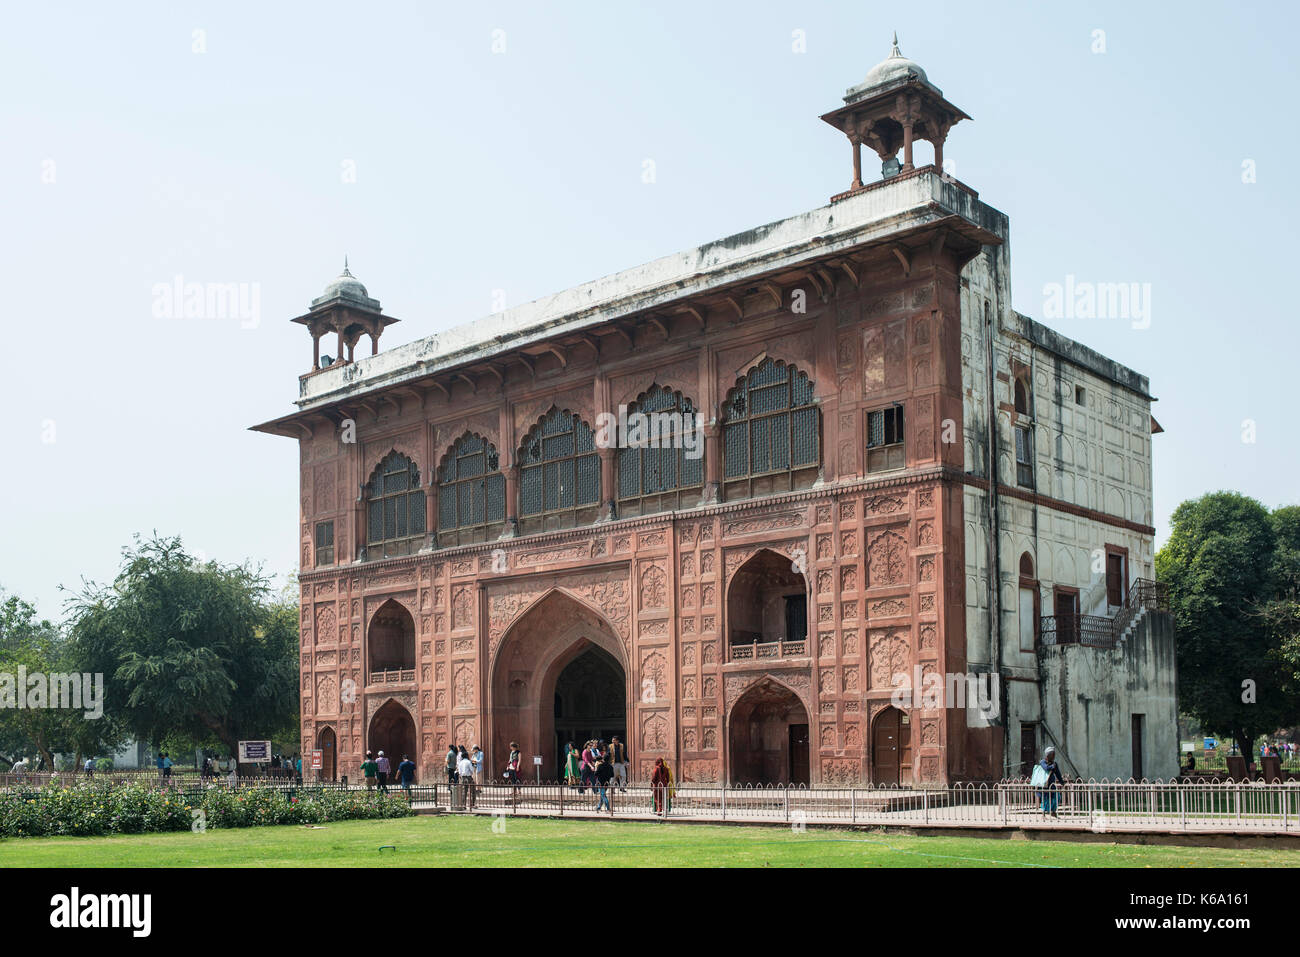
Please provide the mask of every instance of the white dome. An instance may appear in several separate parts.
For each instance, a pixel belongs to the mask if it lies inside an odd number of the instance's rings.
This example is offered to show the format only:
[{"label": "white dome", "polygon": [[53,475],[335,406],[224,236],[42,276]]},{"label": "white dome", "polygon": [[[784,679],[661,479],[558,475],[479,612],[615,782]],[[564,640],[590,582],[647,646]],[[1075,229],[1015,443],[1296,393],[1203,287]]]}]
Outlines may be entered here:
[{"label": "white dome", "polygon": [[861,86],[868,87],[880,86],[906,78],[909,74],[913,74],[923,81],[928,81],[925,71],[914,61],[902,55],[895,40],[890,56],[871,68]]},{"label": "white dome", "polygon": [[918,63],[902,55],[895,34],[891,51],[889,56],[869,70],[863,82],[849,90],[845,100],[857,101],[870,92],[903,83],[911,79],[917,79],[933,88],[925,71]]},{"label": "white dome", "polygon": [[366,289],[350,272],[346,263],[342,274],[328,285],[320,298],[333,298],[337,297],[350,298],[359,298],[364,299],[369,298]]},{"label": "white dome", "polygon": [[313,300],[312,307],[337,299],[341,299],[364,305],[370,308],[378,308],[378,302],[370,297],[365,286],[351,274],[345,258],[345,264],[343,272],[327,286],[322,294]]}]

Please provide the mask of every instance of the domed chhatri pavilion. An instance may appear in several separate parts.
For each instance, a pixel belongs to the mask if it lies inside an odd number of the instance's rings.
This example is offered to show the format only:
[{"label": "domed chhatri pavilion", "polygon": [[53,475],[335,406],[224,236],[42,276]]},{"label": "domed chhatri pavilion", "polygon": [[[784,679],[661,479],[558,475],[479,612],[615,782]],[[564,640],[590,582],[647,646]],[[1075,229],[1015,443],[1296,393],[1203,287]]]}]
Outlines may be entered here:
[{"label": "domed chhatri pavilion", "polygon": [[363,334],[371,337],[372,355],[378,353],[378,339],[385,326],[401,320],[383,315],[379,301],[369,297],[366,288],[350,272],[345,258],[343,273],[330,283],[321,295],[312,301],[310,311],[292,321],[306,325],[311,333],[313,341],[313,372],[321,369],[320,339],[329,332],[337,335],[337,360],[353,361],[355,345]]},{"label": "domed chhatri pavilion", "polygon": [[[314,342],[293,412],[255,428],[299,441],[302,750],[322,753],[322,776],[354,775],[366,748],[410,755],[432,781],[449,743],[484,746],[495,777],[513,740],[554,779],[565,743],[618,734],[628,744],[635,778],[663,757],[683,781],[933,784],[1016,775],[1050,742],[1070,775],[1163,777],[1176,771],[1174,634],[1153,578],[1151,395],[1147,378],[1015,311],[1010,300],[1009,220],[942,169],[945,140],[965,115],[895,42],[892,51],[822,119],[847,136],[853,156],[850,186],[821,207],[380,352],[379,337],[394,320],[346,267],[299,318]],[[657,437],[603,439],[599,422],[680,413]],[[881,158],[881,178],[863,180],[862,145]],[[916,141],[931,143],[933,162],[917,161]],[[372,354],[354,355],[363,334]]]}]

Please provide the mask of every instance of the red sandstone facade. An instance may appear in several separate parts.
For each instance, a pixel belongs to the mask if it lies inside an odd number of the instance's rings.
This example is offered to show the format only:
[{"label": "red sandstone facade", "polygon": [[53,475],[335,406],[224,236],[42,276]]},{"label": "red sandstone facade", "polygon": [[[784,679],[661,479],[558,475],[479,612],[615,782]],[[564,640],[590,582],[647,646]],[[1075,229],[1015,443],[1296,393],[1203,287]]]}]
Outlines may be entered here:
[{"label": "red sandstone facade", "polygon": [[[856,203],[864,224],[859,241],[796,240],[792,259],[764,271],[762,255],[734,282],[720,266],[716,283],[583,323],[581,331],[529,332],[526,344],[468,352],[434,372],[395,380],[369,359],[353,364],[354,344],[394,320],[346,273],[300,319],[314,337],[312,377],[338,374],[320,360],[320,339],[335,332],[345,373],[336,392],[260,429],[299,438],[301,447],[302,750],[325,750],[325,776],[354,775],[366,748],[411,753],[424,781],[439,777],[447,744],[483,745],[491,778],[499,778],[511,741],[521,744],[527,778],[538,754],[543,780],[556,778],[563,742],[617,733],[629,744],[633,778],[647,778],[656,759],[666,758],[683,781],[935,784],[994,773],[1002,766],[1001,734],[968,727],[964,710],[894,708],[895,678],[966,671],[961,271],[984,246],[1002,242],[973,193],[932,167],[912,168],[913,134],[939,143],[961,115],[895,52],[874,87],[826,118],[854,144],[854,183],[835,201]],[[664,394],[703,414],[704,455],[698,488],[624,501],[619,448],[599,449],[576,485],[588,504],[542,518],[522,514],[527,471],[557,417],[584,422]],[[812,394],[788,440],[813,457],[802,467],[739,475],[727,434],[741,407],[733,398],[759,375],[806,376]],[[444,529],[453,491],[443,479],[478,447],[504,513],[471,529]],[[860,146],[865,141],[883,156],[904,148],[903,168],[879,184],[861,186]],[[896,196],[942,194],[950,210],[921,202],[906,223],[870,204],[877,188]],[[903,442],[869,455],[869,432],[902,410]],[[769,235],[757,230],[695,251],[703,262]],[[404,540],[375,546],[376,522]],[[392,488],[395,505],[374,503]]]},{"label": "red sandstone facade", "polygon": [[[322,413],[290,417],[301,433],[303,749],[335,749],[338,774],[354,772],[366,748],[412,751],[425,780],[438,772],[447,743],[483,745],[496,775],[512,739],[529,755],[542,755],[545,779],[556,769],[556,683],[566,664],[593,645],[616,663],[624,685],[622,730],[639,777],[660,757],[670,760],[683,780],[943,781],[968,775],[963,712],[893,711],[889,702],[895,674],[964,671],[961,443],[940,441],[946,418],[961,428],[958,274],[975,247],[940,228],[886,249],[872,249],[718,296],[528,355],[412,387],[375,391]],[[588,423],[643,394],[653,383],[681,392],[706,414],[704,502],[680,511],[608,520],[618,450],[601,451],[601,521],[568,529],[424,550],[405,556],[357,561],[368,515],[356,492],[393,450],[416,464],[423,484],[467,431],[502,451],[508,519],[517,516],[517,450],[548,409],[569,410]],[[718,502],[722,476],[719,411],[731,389],[767,356],[807,373],[815,389],[820,451],[815,486]],[[767,550],[802,570],[808,620],[806,641],[732,646],[733,620],[747,613],[736,583],[743,566]],[[906,421],[905,468],[877,474],[866,472],[866,414],[902,406]],[[380,671],[374,658],[379,630],[411,630],[412,668]],[[333,563],[316,567],[315,526],[333,521]],[[424,486],[430,520],[439,514],[436,482]],[[357,442],[340,441],[340,422],[354,420]],[[805,291],[806,314],[790,311],[795,290]],[[806,724],[807,757],[797,736]]]}]

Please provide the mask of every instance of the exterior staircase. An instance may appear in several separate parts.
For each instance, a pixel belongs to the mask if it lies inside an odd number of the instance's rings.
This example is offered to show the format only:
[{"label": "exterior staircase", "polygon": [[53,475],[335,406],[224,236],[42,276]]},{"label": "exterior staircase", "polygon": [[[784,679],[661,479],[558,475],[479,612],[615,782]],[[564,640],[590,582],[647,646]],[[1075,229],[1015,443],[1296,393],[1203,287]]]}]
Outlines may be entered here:
[{"label": "exterior staircase", "polygon": [[1043,646],[1055,646],[1067,644],[1080,644],[1093,647],[1114,648],[1134,633],[1148,613],[1152,611],[1169,612],[1167,585],[1151,580],[1138,578],[1130,586],[1125,603],[1113,618],[1085,615],[1042,616],[1040,620],[1040,639]]}]

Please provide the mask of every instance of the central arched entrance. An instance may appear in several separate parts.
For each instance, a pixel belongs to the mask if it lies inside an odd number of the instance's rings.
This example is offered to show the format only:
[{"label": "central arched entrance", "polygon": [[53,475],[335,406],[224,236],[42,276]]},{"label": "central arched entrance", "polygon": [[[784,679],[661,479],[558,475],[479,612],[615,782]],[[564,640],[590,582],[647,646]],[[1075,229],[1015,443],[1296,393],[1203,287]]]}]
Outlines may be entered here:
[{"label": "central arched entrance", "polygon": [[740,697],[733,708],[729,719],[730,777],[734,784],[808,784],[810,779],[809,722],[807,711],[797,695],[787,687],[769,678],[759,681]]},{"label": "central arched entrance", "polygon": [[396,701],[390,699],[375,714],[371,721],[367,742],[367,749],[373,751],[376,757],[381,749],[389,759],[394,773],[404,754],[411,757],[413,761],[417,760],[415,724],[409,711]]},{"label": "central arched entrance", "polygon": [[508,756],[510,742],[517,742],[522,752],[521,777],[535,779],[534,756],[542,756],[541,780],[557,780],[564,747],[571,740],[580,745],[591,736],[608,738],[617,733],[626,743],[631,699],[624,646],[606,620],[593,609],[564,592],[555,589],[537,602],[508,629],[493,663],[490,706],[491,750],[487,760],[494,777],[499,778]]},{"label": "central arched entrance", "polygon": [[617,660],[597,646],[593,645],[584,649],[563,668],[556,680],[554,699],[554,739],[557,773],[568,743],[581,748],[584,742],[594,738],[609,741],[616,735],[626,742],[626,710],[624,673]]}]

